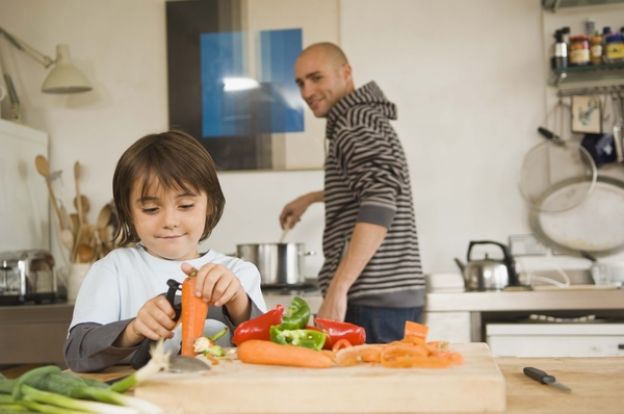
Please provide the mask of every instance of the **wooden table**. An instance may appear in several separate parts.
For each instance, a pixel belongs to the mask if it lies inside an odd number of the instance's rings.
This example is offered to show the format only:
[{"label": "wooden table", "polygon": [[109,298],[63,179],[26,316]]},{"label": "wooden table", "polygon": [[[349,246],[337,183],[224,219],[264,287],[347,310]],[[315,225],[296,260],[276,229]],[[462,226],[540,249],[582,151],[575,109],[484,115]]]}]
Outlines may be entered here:
[{"label": "wooden table", "polygon": [[[507,414],[563,413],[570,414],[581,413],[620,414],[624,413],[624,358],[500,358],[496,360],[506,380],[507,396]],[[565,393],[555,388],[537,383],[524,375],[521,369],[526,366],[533,366],[546,371],[571,388],[573,393]],[[115,367],[104,373],[94,374],[90,376],[105,380],[129,374],[130,370],[123,367]]]},{"label": "wooden table", "polygon": [[[507,390],[507,413],[564,413],[568,414],[581,413],[619,414],[624,413],[624,357],[609,358],[498,358],[497,362],[505,377]],[[553,387],[540,384],[524,375],[521,370],[526,366],[532,366],[543,370],[556,377],[558,381],[572,388],[572,393],[565,393]]]}]

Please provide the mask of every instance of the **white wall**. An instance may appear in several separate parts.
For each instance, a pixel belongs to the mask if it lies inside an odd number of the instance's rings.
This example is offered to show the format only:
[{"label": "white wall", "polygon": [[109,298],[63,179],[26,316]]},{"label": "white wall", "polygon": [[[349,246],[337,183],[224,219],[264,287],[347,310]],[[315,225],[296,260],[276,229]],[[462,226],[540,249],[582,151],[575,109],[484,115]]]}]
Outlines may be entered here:
[{"label": "white wall", "polygon": [[[545,114],[543,47],[540,1],[536,0],[390,0],[341,0],[341,42],[351,59],[358,85],[374,78],[400,109],[396,127],[402,139],[410,164],[424,268],[426,272],[454,270],[453,256],[464,257],[469,239],[488,238],[506,242],[508,234],[528,233],[525,208],[516,186],[523,154],[539,140],[534,131]],[[72,190],[71,166],[77,159],[86,166],[83,188],[97,210],[111,198],[111,177],[117,158],[128,145],[143,134],[167,128],[165,17],[163,0],[0,0],[0,25],[49,55],[58,41],[70,44],[73,57],[95,85],[95,91],[75,97],[45,96],[38,91],[45,72],[26,56],[4,47],[24,105],[25,123],[50,133],[52,169],[63,169],[67,200]],[[223,173],[220,177],[228,201],[224,216],[208,245],[228,253],[234,251],[236,243],[277,240],[281,232],[276,220],[282,205],[300,193],[322,188],[322,171],[295,172]],[[292,231],[288,241],[305,241],[310,249],[320,251],[323,210],[321,205],[313,207],[302,224]],[[312,274],[322,261],[319,255],[308,264],[308,274]]]}]

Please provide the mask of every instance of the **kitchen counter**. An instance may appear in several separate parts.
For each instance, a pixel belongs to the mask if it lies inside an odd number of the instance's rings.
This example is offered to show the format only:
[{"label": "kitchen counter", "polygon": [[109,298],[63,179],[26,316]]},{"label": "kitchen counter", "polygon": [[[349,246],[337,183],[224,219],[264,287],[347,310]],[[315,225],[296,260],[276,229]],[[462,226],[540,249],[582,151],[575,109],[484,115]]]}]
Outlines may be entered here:
[{"label": "kitchen counter", "polygon": [[[429,315],[456,316],[460,314],[465,315],[451,320],[439,320],[439,325],[455,332],[466,330],[466,337],[455,342],[483,341],[483,319],[489,314],[521,312],[528,313],[546,310],[561,311],[591,310],[624,314],[624,289],[608,290],[532,291],[510,292],[472,292],[450,293],[428,293],[426,310]],[[65,303],[52,304],[9,306],[0,306],[0,365],[6,364],[63,362],[62,350],[68,327],[72,317],[73,305]],[[278,292],[266,292],[265,297],[269,309],[278,303],[288,305],[291,296]],[[302,292],[303,297],[308,300],[314,312],[318,309],[322,300],[319,291]],[[433,330],[431,338],[447,339]],[[431,318],[431,328],[435,328],[436,322]],[[44,337],[46,346],[38,347]]]},{"label": "kitchen counter", "polygon": [[485,341],[486,337],[485,328],[488,323],[516,323],[517,321],[528,320],[531,313],[566,318],[572,318],[593,315],[594,318],[612,321],[624,321],[624,289],[581,288],[577,286],[569,289],[526,290],[518,291],[454,292],[431,292],[426,295],[425,322],[429,325],[431,336],[452,342]]},{"label": "kitchen counter", "polygon": [[[624,394],[624,358],[497,358],[496,361],[505,378],[507,394],[507,414],[546,414],[553,413],[580,414],[595,413],[608,414],[623,413],[622,395]],[[522,374],[522,369],[527,366],[533,366],[544,370],[572,389],[572,393],[565,393],[555,388],[540,384]],[[129,369],[121,367],[113,367],[108,372],[88,375],[103,380],[108,380],[130,373]]]},{"label": "kitchen counter", "polygon": [[508,291],[439,293],[428,293],[426,308],[427,312],[448,311],[476,311],[480,312],[497,311],[524,311],[547,310],[566,310],[589,309],[603,310],[614,309],[624,309],[624,289],[596,289],[580,290],[571,289],[565,290]]}]

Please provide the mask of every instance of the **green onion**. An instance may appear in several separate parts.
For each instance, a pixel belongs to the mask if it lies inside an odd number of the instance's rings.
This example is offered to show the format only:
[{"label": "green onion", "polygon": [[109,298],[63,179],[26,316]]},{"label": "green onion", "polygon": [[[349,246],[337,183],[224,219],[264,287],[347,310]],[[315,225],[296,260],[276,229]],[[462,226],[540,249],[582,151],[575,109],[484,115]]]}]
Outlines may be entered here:
[{"label": "green onion", "polygon": [[[127,414],[140,414],[138,410],[131,408],[78,399],[73,398],[51,392],[39,390],[28,385],[24,384],[20,386],[24,401],[37,402],[73,410],[76,412],[84,411],[92,413]],[[67,409],[58,413],[67,413]],[[47,411],[55,414],[58,411]]]},{"label": "green onion", "polygon": [[[107,384],[99,381],[79,377],[71,373],[64,372],[56,366],[43,366],[26,372],[16,380],[0,379],[0,386],[7,391],[0,394],[0,403],[21,404],[32,410],[49,413],[68,413],[68,409],[75,410],[70,412],[145,413],[163,413],[159,407],[147,401],[137,398],[123,395],[109,388]],[[12,389],[7,386],[7,381],[12,381]],[[61,411],[57,410],[62,407]]]},{"label": "green onion", "polygon": [[148,379],[154,376],[158,372],[169,369],[170,353],[164,350],[164,344],[162,339],[157,342],[155,346],[150,349],[151,358],[147,364],[129,376],[112,384],[109,388],[110,390],[121,393],[129,390],[144,382]]}]

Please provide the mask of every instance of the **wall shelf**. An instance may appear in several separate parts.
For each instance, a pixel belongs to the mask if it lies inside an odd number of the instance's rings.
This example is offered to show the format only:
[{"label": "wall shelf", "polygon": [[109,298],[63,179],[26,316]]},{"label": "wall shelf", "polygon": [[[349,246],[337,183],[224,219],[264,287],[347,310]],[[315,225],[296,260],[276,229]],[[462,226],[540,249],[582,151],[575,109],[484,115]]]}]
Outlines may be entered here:
[{"label": "wall shelf", "polygon": [[554,12],[561,8],[577,7],[584,6],[592,6],[613,4],[620,3],[624,3],[624,0],[542,0],[542,8],[549,11]]},{"label": "wall shelf", "polygon": [[580,89],[590,89],[594,88],[601,89],[624,86],[624,61],[618,63],[614,63],[598,65],[578,66],[572,66],[562,69],[552,70],[548,81],[550,86],[556,87],[561,92]]}]

